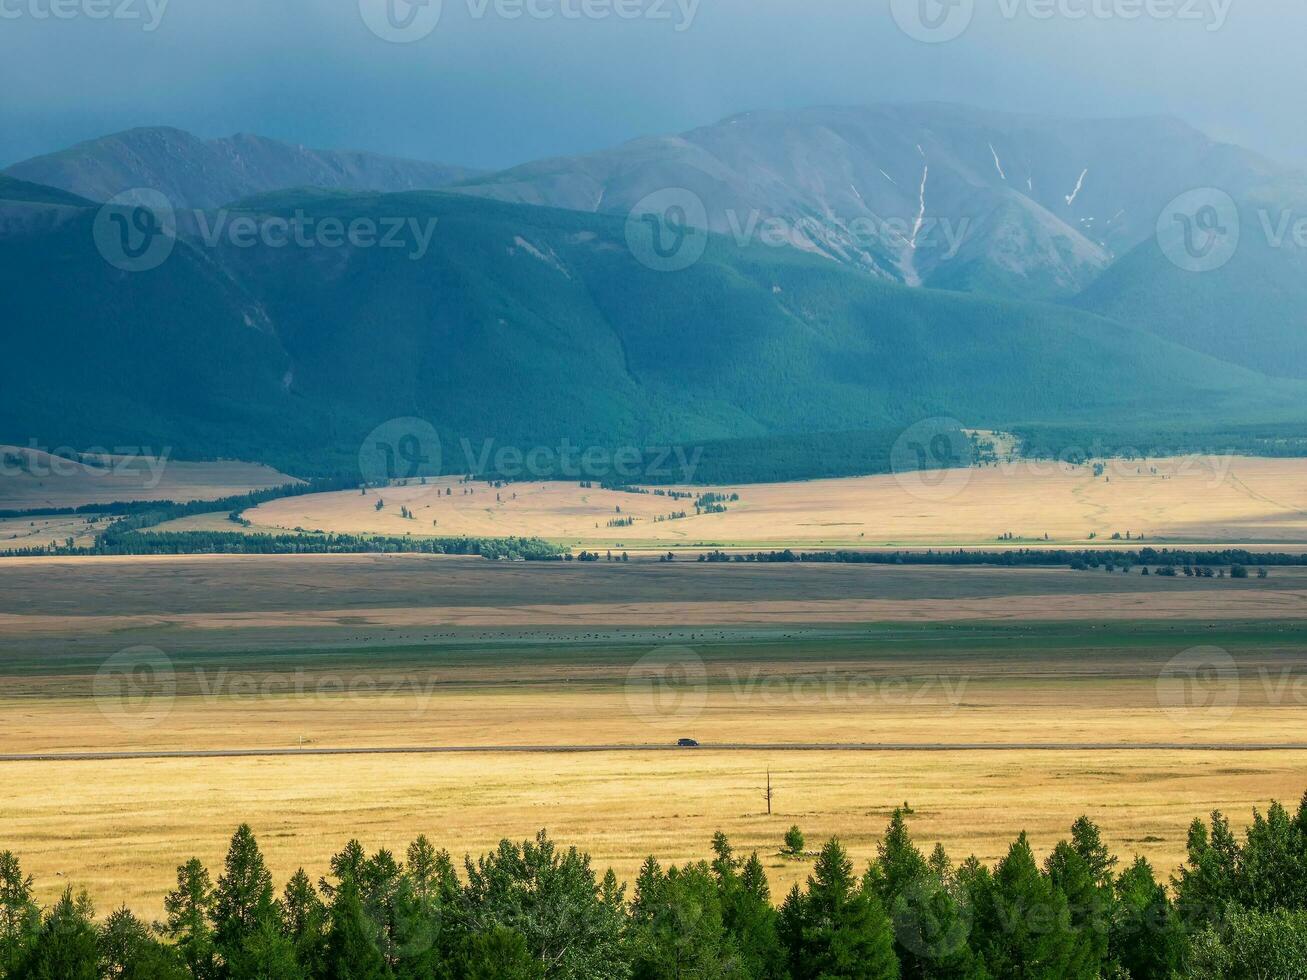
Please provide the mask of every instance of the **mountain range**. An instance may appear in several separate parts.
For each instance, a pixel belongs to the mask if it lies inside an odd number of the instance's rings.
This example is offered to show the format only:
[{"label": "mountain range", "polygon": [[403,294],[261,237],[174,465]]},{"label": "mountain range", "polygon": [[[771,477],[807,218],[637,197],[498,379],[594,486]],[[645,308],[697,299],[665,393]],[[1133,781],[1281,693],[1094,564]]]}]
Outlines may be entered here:
[{"label": "mountain range", "polygon": [[[600,153],[533,163],[463,183],[461,191],[522,203],[625,214],[649,194],[667,187],[687,188],[704,201],[710,230],[731,235],[753,216],[813,226],[804,247],[893,282],[1025,298],[1061,298],[1078,293],[1121,255],[1148,239],[1164,206],[1182,190],[1213,185],[1240,194],[1264,182],[1277,168],[1254,154],[1216,142],[1180,122],[1168,119],[1074,120],[1004,114],[951,105],[925,104],[752,112],[677,136],[642,139]],[[966,231],[955,255],[941,227]]]},{"label": "mountain range", "polygon": [[[1307,395],[1301,252],[1254,242],[1219,272],[1197,276],[1171,265],[1151,236],[1166,202],[1193,185],[1229,188],[1256,229],[1259,209],[1295,201],[1301,182],[1266,160],[1168,120],[1057,121],[933,105],[754,113],[676,137],[648,139],[589,156],[539,162],[490,176],[380,157],[301,150],[251,136],[206,142],[171,130],[137,130],[15,166],[0,177],[0,285],[11,300],[9,355],[47,370],[23,372],[0,393],[0,441],[85,445],[171,444],[179,455],[254,457],[309,471],[346,467],[366,432],[392,417],[429,418],[447,442],[494,440],[503,445],[636,445],[778,439],[816,433],[895,432],[923,418],[950,416],[976,428],[1068,427],[1081,433],[1273,429],[1300,422]],[[182,207],[207,210],[179,218],[176,247],[158,268],[127,273],[96,251],[96,203],[134,187],[153,187]],[[676,272],[661,272],[639,259],[627,214],[665,188],[681,188],[703,203],[702,259]],[[211,230],[239,217],[260,228],[297,219],[398,226],[402,249],[361,242],[299,248],[244,243]],[[953,256],[923,246],[927,225],[967,230]],[[803,231],[779,244],[756,229],[766,221]]]}]

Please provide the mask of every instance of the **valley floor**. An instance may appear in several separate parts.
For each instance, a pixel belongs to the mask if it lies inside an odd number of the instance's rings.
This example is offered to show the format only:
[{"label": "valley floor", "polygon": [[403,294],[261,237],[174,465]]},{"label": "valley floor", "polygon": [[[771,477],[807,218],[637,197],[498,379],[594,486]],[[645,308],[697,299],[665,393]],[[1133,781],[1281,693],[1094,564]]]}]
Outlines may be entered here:
[{"label": "valley floor", "polygon": [[[1215,805],[1240,819],[1272,798],[1295,801],[1307,787],[1307,750],[1149,750],[1149,744],[1280,746],[1307,741],[1307,570],[1275,568],[1269,580],[1188,580],[1035,569],[665,564],[498,564],[477,560],[401,555],[25,560],[0,561],[0,754],[411,746],[614,745],[606,752],[0,762],[7,803],[0,815],[0,847],[18,851],[48,899],[69,880],[87,884],[104,909],[125,901],[152,916],[181,859],[192,853],[217,866],[235,823],[251,821],[279,880],[302,864],[315,876],[344,838],[398,848],[420,832],[459,855],[547,827],[559,840],[579,842],[628,879],[651,850],[666,861],[703,857],[715,829],[765,856],[777,890],[807,875],[808,865],[776,856],[783,830],[798,822],[812,839],[839,833],[860,864],[871,857],[890,810],[908,800],[919,837],[992,860],[1021,828],[1045,851],[1081,812],[1099,819],[1113,848],[1146,854],[1165,873],[1181,860],[1188,820]],[[973,743],[995,747],[959,753],[787,751],[786,744],[853,743]],[[621,746],[671,745],[692,737],[706,748],[661,752],[624,751]],[[714,751],[713,743],[770,744],[767,750]],[[777,796],[770,818],[761,797],[769,771]],[[1034,742],[1064,745],[1053,752],[999,749]],[[1075,749],[1086,742],[1135,747],[1129,751]]]}]

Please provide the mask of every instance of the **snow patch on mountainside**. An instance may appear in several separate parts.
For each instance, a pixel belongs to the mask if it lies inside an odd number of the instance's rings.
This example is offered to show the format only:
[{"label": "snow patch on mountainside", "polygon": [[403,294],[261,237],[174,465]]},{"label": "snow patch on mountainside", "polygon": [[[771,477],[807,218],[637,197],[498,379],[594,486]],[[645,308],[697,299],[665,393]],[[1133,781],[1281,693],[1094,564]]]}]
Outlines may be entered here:
[{"label": "snow patch on mountainside", "polygon": [[915,250],[920,232],[924,224],[926,213],[926,190],[929,174],[929,165],[926,165],[923,170],[919,193],[919,210],[917,215],[909,244]]},{"label": "snow patch on mountainside", "polygon": [[989,145],[995,166],[1001,178],[1005,181],[1007,180],[1006,174],[996,150],[991,142]]},{"label": "snow patch on mountainside", "polygon": [[[545,252],[518,234],[514,239],[514,244],[534,257],[555,269],[570,280],[572,277],[552,249]],[[509,249],[511,255],[513,250]]]},{"label": "snow patch on mountainside", "polygon": [[1072,206],[1083,188],[1085,179],[1089,171],[1085,168],[1080,175],[1075,188],[1071,194],[1065,199],[1068,206]]}]

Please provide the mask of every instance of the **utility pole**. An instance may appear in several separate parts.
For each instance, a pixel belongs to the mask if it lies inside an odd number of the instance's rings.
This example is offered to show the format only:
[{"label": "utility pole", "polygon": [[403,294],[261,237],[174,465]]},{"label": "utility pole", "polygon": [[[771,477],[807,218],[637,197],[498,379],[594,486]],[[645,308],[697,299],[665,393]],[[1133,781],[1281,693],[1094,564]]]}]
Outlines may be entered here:
[{"label": "utility pole", "polygon": [[772,809],[773,793],[770,776],[770,772],[768,769],[767,776],[766,791],[764,795],[767,805],[767,812],[768,816],[772,816]]}]

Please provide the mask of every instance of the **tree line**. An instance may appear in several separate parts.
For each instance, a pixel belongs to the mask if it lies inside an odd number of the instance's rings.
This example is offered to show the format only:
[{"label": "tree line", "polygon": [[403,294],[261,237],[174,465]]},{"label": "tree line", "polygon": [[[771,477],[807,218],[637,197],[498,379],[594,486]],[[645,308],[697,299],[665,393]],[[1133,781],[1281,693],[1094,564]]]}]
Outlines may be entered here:
[{"label": "tree line", "polygon": [[[908,809],[895,810],[874,858],[860,876],[837,838],[820,848],[807,879],[776,904],[759,854],[738,855],[724,834],[714,836],[711,859],[664,868],[653,856],[645,861],[630,892],[611,871],[599,876],[586,853],[557,846],[543,831],[526,843],[501,842],[496,851],[456,864],[422,835],[400,857],[384,848],[369,855],[356,839],[331,858],[330,873],[315,883],[302,868],[278,892],[250,826],[236,830],[217,880],[198,858],[181,863],[161,921],[147,924],[124,906],[99,922],[90,899],[68,888],[50,908],[41,909],[14,853],[0,853],[0,976],[10,980],[253,980],[725,980],[884,980],[938,978],[1061,980],[1066,978],[1246,980],[1307,977],[1307,803],[1293,813],[1275,803],[1239,837],[1220,812],[1190,825],[1187,862],[1166,887],[1142,856],[1125,864],[1109,851],[1094,823],[1082,816],[1041,864],[1023,833],[992,868],[973,857],[956,864],[938,844],[928,856],[912,841]],[[803,837],[792,827],[783,856],[794,861]]]},{"label": "tree line", "polygon": [[1276,458],[1299,458],[1307,456],[1307,442],[1300,425],[1292,423],[1272,423],[1242,426],[1212,426],[1196,429],[1183,425],[1108,426],[1078,427],[1054,425],[1018,425],[1011,430],[1020,442],[1022,455],[1029,458],[1066,460],[1075,463],[1084,463],[1096,458],[1155,459],[1197,454],[1221,456],[1236,455]]},{"label": "tree line", "polygon": [[724,552],[719,550],[702,554],[699,560],[709,562],[807,563],[951,566],[1058,567],[1084,568],[1147,566],[1180,569],[1239,567],[1307,566],[1307,554],[1252,552],[1242,549],[1210,550],[1157,549],[1149,547],[1135,550],[1103,550],[1025,549],[989,552],[968,550],[882,551],[816,551]]},{"label": "tree line", "polygon": [[563,561],[566,550],[537,538],[495,538],[461,537],[424,538],[320,533],[254,534],[203,530],[179,532],[122,531],[110,530],[100,535],[91,546],[53,545],[47,548],[14,550],[8,556],[39,555],[75,556],[98,555],[288,554],[375,554],[394,553],[478,556],[493,560]]}]

